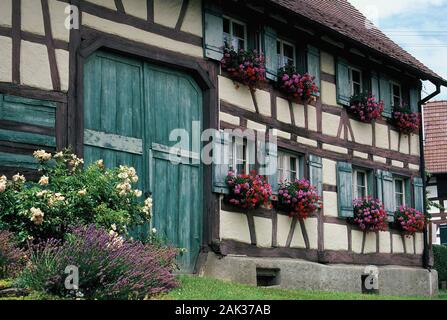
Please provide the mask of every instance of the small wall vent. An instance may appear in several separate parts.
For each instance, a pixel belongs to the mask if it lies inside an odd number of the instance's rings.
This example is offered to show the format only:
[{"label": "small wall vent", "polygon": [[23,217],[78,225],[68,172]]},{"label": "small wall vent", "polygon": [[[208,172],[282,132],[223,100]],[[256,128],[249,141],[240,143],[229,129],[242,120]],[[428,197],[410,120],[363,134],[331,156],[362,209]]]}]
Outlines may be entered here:
[{"label": "small wall vent", "polygon": [[256,268],[257,282],[257,286],[262,287],[267,287],[280,285],[280,269]]}]

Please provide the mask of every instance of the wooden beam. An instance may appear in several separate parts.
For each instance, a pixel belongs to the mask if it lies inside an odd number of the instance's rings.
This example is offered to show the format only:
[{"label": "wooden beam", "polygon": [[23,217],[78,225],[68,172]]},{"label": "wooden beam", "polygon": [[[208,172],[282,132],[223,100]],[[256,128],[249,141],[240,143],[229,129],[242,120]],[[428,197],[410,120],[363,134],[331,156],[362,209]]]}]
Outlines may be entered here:
[{"label": "wooden beam", "polygon": [[53,88],[56,92],[61,90],[61,85],[59,72],[57,62],[52,33],[50,15],[48,3],[48,0],[41,0],[41,3],[43,15],[44,28],[45,32],[46,44],[48,54],[51,77]]},{"label": "wooden beam", "polygon": [[12,82],[15,84],[20,84],[21,80],[20,75],[21,38],[21,0],[12,1],[12,33],[11,31],[12,39]]},{"label": "wooden beam", "polygon": [[114,0],[117,11],[122,14],[125,14],[125,8],[124,8],[122,0]]},{"label": "wooden beam", "polygon": [[180,31],[184,21],[188,8],[189,4],[189,0],[183,0],[180,12],[175,28],[176,31]]}]

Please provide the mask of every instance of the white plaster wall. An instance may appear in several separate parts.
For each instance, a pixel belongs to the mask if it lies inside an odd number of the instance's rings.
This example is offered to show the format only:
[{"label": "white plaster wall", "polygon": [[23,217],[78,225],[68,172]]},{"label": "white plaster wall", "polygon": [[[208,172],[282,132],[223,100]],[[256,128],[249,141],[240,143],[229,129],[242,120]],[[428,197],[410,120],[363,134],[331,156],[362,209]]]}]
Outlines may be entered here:
[{"label": "white plaster wall", "polygon": [[180,12],[182,4],[182,0],[154,0],[154,19],[155,23],[161,24],[172,28],[176,25]]},{"label": "white plaster wall", "polygon": [[394,130],[390,130],[390,134],[391,146],[390,145],[391,150],[398,151],[399,145],[398,147],[399,141],[399,132],[398,132]]},{"label": "white plaster wall", "polygon": [[328,74],[335,75],[335,67],[334,56],[326,52],[322,51],[320,52],[321,62],[321,71]]},{"label": "white plaster wall", "polygon": [[69,52],[65,50],[58,49],[54,52],[56,53],[56,58],[59,74],[60,75],[61,89],[63,91],[68,91],[69,81]]},{"label": "white plaster wall", "polygon": [[220,111],[219,116],[220,121],[224,121],[224,122],[238,126],[240,125],[240,118],[227,113],[221,112]]},{"label": "white plaster wall", "polygon": [[21,5],[21,21],[22,31],[25,31],[37,34],[44,35],[45,33],[44,27],[41,1],[31,0],[22,0]]},{"label": "white plaster wall", "polygon": [[321,161],[323,161],[323,184],[333,185],[337,185],[336,176],[336,162],[332,160],[326,159],[325,158]]},{"label": "white plaster wall", "polygon": [[111,9],[116,10],[116,6],[114,0],[86,0],[89,2],[94,3],[107,8]]},{"label": "white plaster wall", "polygon": [[387,231],[383,232],[379,232],[379,247],[380,253],[391,253],[391,240],[390,233]]},{"label": "white plaster wall", "polygon": [[373,156],[373,160],[376,162],[384,164],[386,164],[387,160],[388,159],[378,156]]},{"label": "white plaster wall", "polygon": [[70,31],[65,27],[65,22],[67,15],[65,12],[65,8],[69,4],[54,0],[49,0],[49,9],[51,21],[51,26],[53,38],[69,42],[69,35]]},{"label": "white plaster wall", "polygon": [[320,89],[321,95],[321,100],[323,104],[325,104],[335,106],[337,105],[336,86],[335,84],[325,81],[321,81],[321,91]]},{"label": "white plaster wall", "polygon": [[[356,230],[352,230],[352,248],[353,252],[358,253],[362,253],[363,236],[363,232],[361,231]],[[366,254],[371,253],[375,253],[377,252],[376,247],[377,249],[376,240],[376,234],[374,233],[366,233],[365,245],[364,252]]]},{"label": "white plaster wall", "polygon": [[[307,218],[304,222],[307,234],[308,234],[309,242],[310,249],[318,249],[318,232],[317,225],[318,227],[318,222],[317,218]],[[297,222],[294,234],[292,239],[291,246],[293,248],[306,248],[304,239],[301,227],[299,222]]]},{"label": "white plaster wall", "polygon": [[30,86],[49,90],[53,90],[50,73],[50,69],[47,51],[47,47],[44,45],[33,43],[26,41],[21,41],[21,61],[20,65],[21,83]]},{"label": "white plaster wall", "polygon": [[218,76],[219,86],[219,96],[221,100],[224,100],[230,103],[238,106],[242,108],[250,111],[255,112],[256,110],[254,106],[252,97],[248,87],[244,86],[240,86],[237,90],[235,84],[232,80],[222,76]]},{"label": "white plaster wall", "polygon": [[225,211],[220,211],[220,235],[221,239],[233,240],[245,243],[251,243],[248,222],[246,215],[238,213],[233,213]]},{"label": "white plaster wall", "polygon": [[415,254],[423,254],[424,249],[423,234],[424,233],[417,233],[415,234],[416,250]]},{"label": "white plaster wall", "polygon": [[324,223],[324,250],[348,250],[347,226],[343,225],[332,224]]},{"label": "white plaster wall", "polygon": [[418,171],[420,170],[420,166],[419,165],[409,164],[409,169],[413,170]]},{"label": "white plaster wall", "polygon": [[379,148],[388,149],[390,148],[389,144],[388,131],[388,127],[389,126],[377,123],[376,124],[375,130],[376,138],[376,146]]},{"label": "white plaster wall", "polygon": [[276,130],[276,133],[277,137],[278,137],[289,140],[291,139],[291,134],[287,132],[279,130]]},{"label": "white plaster wall", "polygon": [[402,153],[409,154],[409,136],[404,134],[401,135],[401,139],[400,150],[398,150]]},{"label": "white plaster wall", "polygon": [[338,130],[340,123],[340,116],[335,115],[328,113],[323,112],[322,115],[322,128],[323,134],[324,134],[335,137],[337,136]]},{"label": "white plaster wall", "polygon": [[12,80],[12,39],[8,37],[6,37],[0,36],[0,58],[1,56],[0,63],[0,81],[3,82],[11,82]]},{"label": "white plaster wall", "polygon": [[282,98],[277,98],[277,119],[282,122],[289,124],[291,124],[291,115],[290,111],[289,102],[286,100]]},{"label": "white plaster wall", "polygon": [[394,233],[392,237],[393,241],[393,253],[404,253],[404,250],[403,243],[401,235],[395,234]]},{"label": "white plaster wall", "polygon": [[117,35],[138,42],[163,48],[172,51],[181,53],[187,55],[198,57],[203,57],[203,48],[199,46],[196,46],[179,41],[171,39],[149,32],[144,31],[127,25],[114,22],[94,16],[89,14],[83,13],[82,20],[83,25],[111,34]]},{"label": "white plaster wall", "polygon": [[344,154],[348,154],[348,149],[346,148],[341,147],[330,144],[323,144],[323,149],[326,150],[338,153]]},{"label": "white plaster wall", "polygon": [[265,115],[270,117],[271,115],[270,93],[266,91],[257,89],[255,92],[255,95],[258,106],[259,112],[260,114]]},{"label": "white plaster wall", "polygon": [[372,145],[372,126],[373,125],[369,124],[362,123],[358,121],[350,119],[351,128],[352,128],[354,136],[355,142],[358,143],[368,145]]},{"label": "white plaster wall", "polygon": [[338,203],[337,194],[336,192],[324,191],[323,194],[323,205],[324,215],[327,216],[338,217]]},{"label": "white plaster wall", "polygon": [[404,168],[404,163],[400,161],[394,160],[392,160],[392,166],[398,167],[400,168]]},{"label": "white plaster wall", "polygon": [[122,0],[123,4],[126,14],[134,16],[141,19],[146,20],[147,18],[147,0]]},{"label": "white plaster wall", "polygon": [[0,4],[0,26],[2,26],[11,27],[12,23],[12,0],[2,0]]},{"label": "white plaster wall", "polygon": [[315,140],[313,140],[305,138],[298,136],[297,138],[297,142],[301,144],[307,145],[309,146],[316,147],[318,146],[318,142]]},{"label": "white plaster wall", "polygon": [[185,16],[181,30],[182,31],[196,35],[201,37],[203,36],[202,19],[202,4],[201,0],[191,0],[189,3],[188,9]]},{"label": "white plaster wall", "polygon": [[305,109],[304,105],[293,103],[292,105],[295,124],[298,127],[304,128],[305,126]]},{"label": "white plaster wall", "polygon": [[353,152],[353,156],[359,158],[364,159],[368,159],[368,154],[366,153],[361,152],[357,151],[354,150]]},{"label": "white plaster wall", "polygon": [[419,135],[414,134],[410,136],[411,148],[411,154],[414,155],[419,156],[420,154],[419,136]]},{"label": "white plaster wall", "polygon": [[[290,229],[292,221],[293,220],[289,217],[284,215],[278,215],[277,220],[278,218],[277,225],[277,245],[280,247],[285,247]],[[295,231],[296,233],[298,228],[296,228]]]},{"label": "white plaster wall", "polygon": [[404,237],[407,253],[410,254],[414,254],[414,241],[413,237],[406,237],[406,236]]},{"label": "white plaster wall", "polygon": [[317,114],[316,109],[314,106],[308,105],[308,127],[310,131],[317,131]]},{"label": "white plaster wall", "polygon": [[261,132],[266,132],[266,125],[261,124],[250,120],[248,120],[247,123],[247,128],[250,129],[255,130]]},{"label": "white plaster wall", "polygon": [[270,248],[272,245],[272,223],[271,219],[264,218],[258,217],[254,217],[255,231],[256,234],[257,246],[260,247]]}]

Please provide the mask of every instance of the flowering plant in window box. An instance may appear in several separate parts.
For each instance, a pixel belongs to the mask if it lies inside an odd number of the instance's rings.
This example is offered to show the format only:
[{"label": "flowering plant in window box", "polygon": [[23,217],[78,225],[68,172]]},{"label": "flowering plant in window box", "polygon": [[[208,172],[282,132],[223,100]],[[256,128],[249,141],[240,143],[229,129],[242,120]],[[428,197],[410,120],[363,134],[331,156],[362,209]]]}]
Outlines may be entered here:
[{"label": "flowering plant in window box", "polygon": [[249,87],[253,91],[263,83],[266,82],[265,72],[266,74],[264,55],[259,53],[255,50],[248,50],[240,49],[238,52],[231,48],[225,48],[223,58],[221,61],[221,66],[223,70],[227,71],[230,77],[235,81],[241,82]]},{"label": "flowering plant in window box", "polygon": [[355,199],[353,202],[354,210],[354,214],[353,218],[348,219],[351,223],[359,226],[362,231],[369,232],[386,231],[388,226],[388,215],[380,201],[369,196],[363,198]]},{"label": "flowering plant in window box", "polygon": [[266,206],[270,205],[270,198],[272,194],[272,189],[265,176],[257,175],[255,171],[251,171],[248,175],[244,173],[236,175],[232,170],[227,174],[226,182],[229,187],[230,192],[226,199],[230,204],[240,208],[250,210],[258,208],[262,205]]},{"label": "flowering plant in window box", "polygon": [[408,236],[412,236],[417,232],[422,232],[425,226],[428,221],[428,219],[424,214],[417,210],[403,205],[396,210],[395,215],[395,226],[399,229],[405,232]]},{"label": "flowering plant in window box", "polygon": [[308,180],[302,179],[304,180],[296,180],[293,182],[286,182],[281,184],[279,188],[277,205],[278,209],[283,210],[289,213],[291,217],[295,217],[301,220],[306,219],[319,209],[322,208],[321,198],[319,196],[316,187],[311,185]]},{"label": "flowering plant in window box", "polygon": [[395,107],[394,109],[393,116],[394,122],[399,131],[405,134],[413,134],[418,132],[421,124],[421,117],[420,113],[415,112],[411,112],[410,108],[406,107]]},{"label": "flowering plant in window box", "polygon": [[315,77],[307,73],[301,75],[297,72],[294,66],[288,65],[278,71],[278,88],[288,96],[290,100],[298,102],[307,102],[310,100],[315,100],[319,93],[319,89],[315,82],[314,83]]},{"label": "flowering plant in window box", "polygon": [[370,123],[374,120],[380,117],[384,109],[384,105],[383,101],[376,101],[375,97],[372,93],[368,92],[363,92],[359,94],[352,96],[350,100],[350,105],[348,111],[356,117],[359,121],[366,123]]}]

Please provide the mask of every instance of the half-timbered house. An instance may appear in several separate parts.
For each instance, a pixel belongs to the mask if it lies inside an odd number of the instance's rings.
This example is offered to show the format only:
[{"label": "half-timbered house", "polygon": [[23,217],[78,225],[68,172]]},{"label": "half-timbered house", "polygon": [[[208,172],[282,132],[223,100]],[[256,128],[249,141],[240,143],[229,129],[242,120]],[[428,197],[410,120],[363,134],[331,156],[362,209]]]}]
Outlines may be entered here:
[{"label": "half-timbered house", "polygon": [[[35,149],[58,150],[71,146],[87,163],[102,158],[108,166],[126,164],[134,166],[141,176],[140,187],[154,198],[154,226],[175,244],[188,250],[181,260],[183,270],[244,282],[326,290],[361,291],[365,265],[379,266],[380,291],[384,293],[431,294],[436,286],[436,273],[429,270],[431,263],[426,232],[409,238],[393,228],[385,232],[365,233],[345,220],[352,215],[352,198],[368,194],[381,199],[392,220],[395,207],[403,203],[424,211],[424,169],[420,135],[400,134],[390,120],[393,105],[407,100],[415,112],[419,111],[421,104],[437,94],[447,82],[390,40],[345,0],[265,0],[259,1],[155,0],[0,0],[0,171],[9,175],[19,171],[31,176],[37,167],[31,156]],[[318,188],[323,200],[323,209],[305,221],[299,221],[278,210],[264,209],[246,212],[235,209],[221,200],[228,189],[224,182],[227,171],[257,155],[248,148],[235,148],[234,165],[203,165],[196,162],[200,150],[185,147],[181,155],[185,160],[178,166],[169,161],[170,145],[169,132],[182,127],[192,134],[203,129],[252,129],[258,132],[276,132],[277,143],[267,155],[278,159],[278,171],[269,179],[273,186],[282,178],[308,178]],[[220,68],[223,47],[228,40],[239,49],[255,48],[265,53],[268,83],[255,91],[233,82]],[[291,102],[276,89],[277,69],[290,62],[301,72],[308,72],[315,76],[320,92],[316,101],[301,103]],[[346,112],[350,97],[358,90],[368,90],[384,101],[385,108],[381,119],[370,123],[359,122]],[[420,96],[422,79],[430,81],[439,89],[424,100]]]}]

